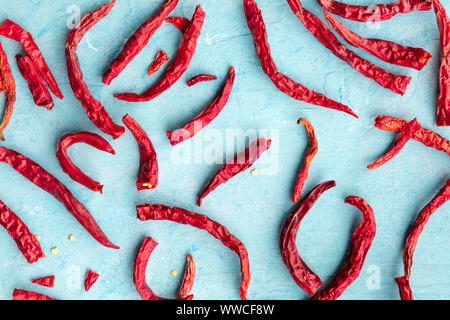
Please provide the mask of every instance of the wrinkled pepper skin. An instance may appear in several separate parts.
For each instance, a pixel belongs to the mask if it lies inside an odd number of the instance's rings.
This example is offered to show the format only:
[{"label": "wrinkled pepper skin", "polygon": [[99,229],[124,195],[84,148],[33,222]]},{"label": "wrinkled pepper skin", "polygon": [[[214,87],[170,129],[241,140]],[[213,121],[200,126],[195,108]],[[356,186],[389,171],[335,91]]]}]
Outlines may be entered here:
[{"label": "wrinkled pepper skin", "polygon": [[186,81],[186,83],[189,87],[193,86],[198,83],[208,81],[216,80],[217,78],[217,76],[208,74],[199,74]]},{"label": "wrinkled pepper skin", "polygon": [[9,63],[6,55],[0,43],[0,76],[2,80],[3,89],[6,98],[5,107],[4,113],[2,121],[0,125],[0,140],[3,141],[5,140],[3,133],[10,121],[13,111],[13,107],[16,100],[16,87],[14,79],[12,75]]},{"label": "wrinkled pepper skin", "polygon": [[188,254],[183,278],[178,294],[177,299],[182,300],[186,300],[187,296],[188,298],[193,288],[196,272],[196,265],[194,259],[191,254]]},{"label": "wrinkled pepper skin", "polygon": [[179,17],[171,16],[173,17],[168,17],[165,21],[169,23],[170,23],[176,27],[182,32],[185,33],[188,28],[191,23],[191,22],[188,18],[184,17]]},{"label": "wrinkled pepper skin", "polygon": [[155,59],[151,64],[149,67],[147,75],[151,75],[157,72],[161,67],[163,65],[169,60],[169,58],[165,52],[161,50],[162,51],[159,51]]},{"label": "wrinkled pepper skin", "polygon": [[402,301],[403,300],[414,300],[412,291],[410,287],[409,280],[404,277],[397,277],[399,278],[395,278],[395,280],[399,288],[399,293]]},{"label": "wrinkled pepper skin", "polygon": [[15,170],[34,184],[50,194],[63,204],[66,208],[91,235],[95,239],[101,244],[110,248],[118,249],[120,248],[110,242],[88,210],[81,204],[63,184],[38,164],[32,160],[13,150],[4,147],[0,147],[0,161],[8,164]]},{"label": "wrinkled pepper skin", "polygon": [[55,277],[54,275],[50,276],[33,279],[31,282],[38,285],[47,287],[52,288],[54,287]]},{"label": "wrinkled pepper skin", "polygon": [[222,244],[237,254],[240,258],[242,278],[240,289],[240,298],[245,301],[249,283],[251,278],[248,255],[247,251],[243,243],[229,232],[224,226],[206,216],[197,213],[191,212],[181,208],[173,207],[168,207],[163,205],[149,204],[137,205],[137,218],[142,221],[155,220],[165,220],[183,224],[190,225],[193,227],[205,230],[211,235],[222,242]]},{"label": "wrinkled pepper skin", "polygon": [[75,27],[70,31],[67,37],[65,50],[69,82],[76,97],[81,103],[89,118],[100,130],[116,139],[120,137],[125,131],[124,127],[116,125],[111,118],[101,103],[92,96],[83,78],[83,75],[76,51],[79,44],[87,31],[103,18],[111,11],[115,4],[114,0],[85,15]]},{"label": "wrinkled pepper skin", "polygon": [[89,271],[86,273],[84,285],[86,293],[88,291],[89,291],[92,286],[98,279],[100,275],[97,273],[91,270],[87,270]]},{"label": "wrinkled pepper skin", "polygon": [[0,202],[0,225],[5,228],[16,243],[17,246],[24,256],[26,258],[27,262],[31,264],[37,262],[40,258],[44,258],[45,256],[38,241],[34,235],[30,232],[28,228],[15,213],[8,208],[1,200]]},{"label": "wrinkled pepper skin", "polygon": [[205,16],[205,13],[199,5],[196,9],[190,25],[184,34],[178,51],[175,57],[167,69],[163,77],[154,85],[142,94],[130,93],[118,93],[114,95],[117,99],[132,102],[143,102],[151,100],[157,97],[165,91],[169,89],[173,84],[177,82],[187,69],[195,52],[198,40],[203,24]]},{"label": "wrinkled pepper skin", "polygon": [[54,298],[52,298],[43,294],[38,293],[20,289],[14,289],[13,294],[12,300],[58,300]]}]

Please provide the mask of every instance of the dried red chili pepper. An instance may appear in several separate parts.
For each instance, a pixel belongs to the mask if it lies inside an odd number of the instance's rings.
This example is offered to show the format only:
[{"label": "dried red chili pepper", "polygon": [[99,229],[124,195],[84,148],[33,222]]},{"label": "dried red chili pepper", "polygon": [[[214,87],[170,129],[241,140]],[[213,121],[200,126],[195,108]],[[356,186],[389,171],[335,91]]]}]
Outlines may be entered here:
[{"label": "dried red chili pepper", "polygon": [[324,12],[325,18],[329,25],[346,41],[353,46],[364,50],[372,54],[380,59],[389,63],[421,70],[432,56],[429,52],[421,48],[409,47],[391,41],[380,39],[364,38],[353,32],[347,28],[338,20],[330,14],[329,14],[324,7]]},{"label": "dried red chili pepper", "polygon": [[103,232],[89,212],[71,193],[63,184],[34,161],[15,151],[4,147],[0,147],[0,161],[8,164],[15,170],[34,184],[47,192],[53,196],[59,201],[63,203],[66,208],[78,221],[98,242],[107,247],[118,249],[120,248],[111,243]]},{"label": "dried red chili pepper", "polygon": [[67,155],[67,149],[74,144],[82,142],[103,151],[113,154],[115,154],[114,150],[108,142],[100,136],[96,134],[88,132],[81,132],[74,134],[65,134],[59,141],[56,156],[64,172],[66,173],[74,180],[88,188],[94,191],[98,191],[102,192],[103,185],[91,179],[76,166],[73,163]]},{"label": "dried red chili pepper", "polygon": [[101,103],[93,97],[85,83],[76,51],[79,44],[86,32],[109,13],[115,5],[115,0],[112,1],[85,15],[80,21],[77,26],[70,31],[66,40],[66,47],[65,51],[67,63],[68,75],[71,87],[76,97],[81,103],[85,110],[90,120],[101,130],[105,133],[110,135],[115,139],[121,136],[126,131],[124,127],[116,125],[111,118]]},{"label": "dried red chili pepper", "polygon": [[0,43],[0,76],[2,79],[3,88],[6,98],[5,109],[2,121],[0,125],[0,140],[5,141],[4,137],[3,132],[8,125],[13,112],[13,107],[16,99],[16,95],[15,91],[16,87],[14,79],[11,72],[7,57]]},{"label": "dried red chili pepper", "polygon": [[32,280],[32,283],[47,287],[53,288],[54,286],[55,276],[53,275],[51,276],[43,277],[35,279]]},{"label": "dried red chili pepper", "polygon": [[196,273],[196,267],[195,262],[191,254],[188,254],[183,278],[182,283],[179,290],[177,298],[181,300],[185,299],[189,296],[193,286]]},{"label": "dried red chili pepper", "polygon": [[182,224],[186,224],[201,229],[208,231],[210,235],[221,241],[223,244],[238,255],[240,259],[242,277],[240,289],[240,295],[241,299],[245,300],[248,287],[251,278],[247,251],[243,243],[229,232],[224,226],[206,216],[175,207],[168,207],[163,205],[143,204],[137,206],[137,218],[142,221],[155,220],[166,220]]},{"label": "dried red chili pepper", "polygon": [[[429,147],[435,148],[440,151],[447,152],[450,156],[450,141],[444,138],[438,134],[430,130],[421,127],[414,133],[413,139],[422,143]],[[380,128],[378,129],[394,132],[400,132],[404,126],[408,123],[407,121],[402,119],[388,116],[384,115],[378,115],[375,120],[375,127]]]},{"label": "dried red chili pepper", "polygon": [[276,66],[271,56],[270,50],[270,46],[267,39],[267,33],[264,21],[262,17],[261,12],[254,0],[244,0],[243,3],[248,26],[252,34],[257,55],[261,63],[263,71],[272,81],[279,90],[295,99],[316,105],[344,112],[358,118],[358,116],[347,106],[328,98],[322,94],[310,90],[286,76],[278,71]]},{"label": "dried red chili pepper", "polygon": [[391,73],[362,58],[341,44],[328,27],[317,17],[314,14],[303,8],[299,0],[287,0],[292,10],[307,29],[328,49],[339,58],[347,63],[353,68],[365,76],[372,79],[381,86],[401,95],[404,94],[411,79],[411,77],[403,76],[398,76]]},{"label": "dried red chili pepper", "polygon": [[200,82],[215,80],[217,79],[217,76],[208,74],[199,74],[186,81],[186,84],[190,87]]},{"label": "dried red chili pepper", "polygon": [[227,182],[230,179],[240,173],[246,170],[254,164],[259,158],[263,153],[269,149],[271,144],[271,139],[267,140],[264,138],[259,138],[252,143],[243,153],[237,154],[232,159],[222,166],[213,178],[203,190],[199,193],[197,202],[200,207],[202,203],[202,199],[206,197],[210,193],[214,190],[220,185]]},{"label": "dried red chili pepper", "polygon": [[4,36],[10,39],[20,42],[27,53],[28,54],[45,81],[48,85],[52,91],[58,98],[63,99],[63,96],[59,89],[55,80],[46,62],[45,61],[41,52],[30,33],[14,22],[10,20],[6,19],[4,23],[0,27],[0,35]]},{"label": "dried red chili pepper", "polygon": [[54,107],[54,103],[49,91],[46,86],[45,81],[41,77],[34,63],[29,57],[21,55],[16,55],[16,59],[19,70],[24,78],[27,82],[34,101],[37,106],[46,107],[49,111]]},{"label": "dried red chili pepper", "polygon": [[418,239],[430,217],[436,210],[450,199],[450,178],[446,182],[446,183],[433,199],[421,210],[416,219],[412,227],[410,229],[406,241],[403,257],[405,276],[406,280],[410,278],[411,270],[413,259],[414,252],[417,244]]},{"label": "dried red chili pepper", "polygon": [[421,11],[426,11],[431,9],[431,4],[429,0],[401,0],[387,4],[376,4],[368,6],[352,5],[332,0],[318,0],[318,2],[330,12],[345,18],[361,22],[376,21],[380,21],[387,20],[399,13],[407,13],[418,10]]},{"label": "dried red chili pepper", "polygon": [[383,165],[393,158],[401,151],[404,146],[410,139],[414,137],[416,132],[421,128],[416,118],[415,118],[402,128],[397,138],[394,143],[386,154],[367,166],[367,168],[372,170],[377,168]]},{"label": "dried red chili pepper", "polygon": [[199,5],[198,5],[192,19],[192,22],[184,34],[178,51],[175,57],[167,69],[163,77],[154,85],[142,94],[130,93],[118,93],[114,95],[117,99],[132,102],[142,102],[152,100],[170,88],[181,77],[188,67],[195,52],[198,37],[200,36],[200,32],[205,18],[205,13]]},{"label": "dried red chili pepper", "polygon": [[318,199],[324,192],[336,186],[335,181],[326,181],[315,187],[309,194],[305,196],[294,210],[290,214],[286,220],[282,229],[279,245],[282,259],[296,283],[310,296],[314,294],[322,285],[322,281],[306,264],[300,257],[296,245],[296,240],[299,227],[302,220]]},{"label": "dried red chili pepper", "polygon": [[96,282],[100,275],[97,273],[91,270],[89,270],[86,275],[84,285],[86,293],[88,291],[89,291],[93,284]]},{"label": "dried red chili pepper", "polygon": [[224,86],[219,93],[209,104],[205,109],[192,120],[182,128],[174,131],[167,131],[167,135],[170,141],[171,145],[175,145],[181,142],[189,139],[194,136],[210,123],[218,116],[225,106],[228,100],[232,90],[234,82],[235,76],[235,70],[231,65],[229,69],[228,77]]},{"label": "dried red chili pepper", "polygon": [[399,292],[400,294],[401,300],[414,300],[412,291],[410,287],[409,280],[404,277],[398,277],[400,278],[395,278],[395,280],[399,288]]},{"label": "dried red chili pepper", "polygon": [[188,28],[191,22],[188,18],[184,17],[177,17],[173,16],[172,17],[168,17],[165,21],[169,23],[170,23],[176,27],[181,31],[184,33]]},{"label": "dried red chili pepper", "polygon": [[309,147],[305,156],[303,165],[298,175],[294,189],[292,197],[292,201],[295,203],[300,199],[302,190],[305,182],[308,176],[310,164],[313,159],[318,151],[318,143],[315,134],[314,129],[310,122],[305,118],[300,118],[297,123],[299,124],[303,124],[307,132],[308,136],[309,143]]},{"label": "dried red chili pepper", "polygon": [[136,56],[148,43],[150,39],[168,16],[176,6],[179,0],[167,0],[160,8],[155,15],[154,15],[139,27],[132,36],[128,39],[119,55],[114,59],[110,67],[104,74],[103,79],[103,83],[109,85],[113,79],[115,79]]},{"label": "dried red chili pepper", "polygon": [[356,196],[347,196],[344,202],[356,207],[362,212],[363,218],[361,222],[352,235],[352,239],[350,249],[343,265],[334,278],[323,290],[311,298],[313,300],[335,300],[344,292],[347,287],[357,279],[363,266],[366,257],[376,233],[376,224],[372,208],[367,203],[364,199]]},{"label": "dried red chili pepper", "polygon": [[38,293],[20,289],[14,289],[13,294],[12,300],[58,300],[42,294]]},{"label": "dried red chili pepper", "polygon": [[159,172],[156,152],[151,141],[146,133],[138,123],[130,116],[127,113],[123,118],[123,122],[125,125],[132,133],[138,143],[139,147],[140,157],[140,164],[137,182],[136,181],[137,190],[140,191],[146,189],[153,189],[157,187],[158,183],[158,174]]},{"label": "dried red chili pepper", "polygon": [[155,59],[151,64],[149,67],[148,71],[148,75],[151,75],[157,72],[161,67],[163,65],[169,60],[169,58],[165,52],[161,50],[162,51],[159,51]]},{"label": "dried red chili pepper", "polygon": [[28,262],[31,264],[38,261],[41,258],[45,257],[38,240],[36,238],[29,230],[28,228],[15,213],[8,208],[1,200],[0,202],[0,225],[4,227],[8,231],[9,235],[13,238],[17,246],[24,256]]}]

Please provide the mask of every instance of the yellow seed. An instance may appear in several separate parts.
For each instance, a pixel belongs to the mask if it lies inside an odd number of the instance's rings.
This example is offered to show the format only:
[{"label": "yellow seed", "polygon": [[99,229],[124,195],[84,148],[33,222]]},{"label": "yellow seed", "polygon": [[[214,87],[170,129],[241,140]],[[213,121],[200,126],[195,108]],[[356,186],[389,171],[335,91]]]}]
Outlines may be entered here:
[{"label": "yellow seed", "polygon": [[68,240],[71,241],[75,240],[75,236],[72,234],[71,233],[68,237]]},{"label": "yellow seed", "polygon": [[55,255],[58,253],[58,249],[59,248],[55,247],[51,249],[51,252],[54,256]]},{"label": "yellow seed", "polygon": [[253,176],[257,176],[258,174],[258,170],[257,169],[253,169],[251,172],[251,173]]},{"label": "yellow seed", "polygon": [[171,273],[171,275],[175,277],[176,275],[177,277],[177,271],[176,270],[172,270]]},{"label": "yellow seed", "polygon": [[35,235],[35,238],[38,240],[36,241],[40,241],[40,236],[39,235]]}]

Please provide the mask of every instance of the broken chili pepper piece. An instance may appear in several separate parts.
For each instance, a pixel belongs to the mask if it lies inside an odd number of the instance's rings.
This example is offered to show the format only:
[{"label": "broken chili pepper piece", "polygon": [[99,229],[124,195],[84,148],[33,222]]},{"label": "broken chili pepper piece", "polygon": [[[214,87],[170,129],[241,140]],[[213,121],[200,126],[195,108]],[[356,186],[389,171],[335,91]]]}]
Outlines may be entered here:
[{"label": "broken chili pepper piece", "polygon": [[175,145],[179,143],[189,139],[193,137],[216,118],[224,108],[228,100],[232,90],[235,78],[235,70],[231,65],[229,69],[228,77],[224,86],[219,93],[209,104],[205,109],[192,120],[182,128],[174,131],[167,131],[167,135],[170,141],[171,145]]},{"label": "broken chili pepper piece", "polygon": [[79,44],[86,32],[109,13],[115,5],[115,0],[114,0],[100,7],[84,16],[80,21],[77,26],[72,29],[67,36],[65,49],[67,64],[68,75],[71,87],[76,97],[81,103],[89,118],[100,130],[116,139],[124,133],[125,129],[124,127],[116,125],[111,118],[101,103],[92,96],[83,78],[83,75],[76,51]]},{"label": "broken chili pepper piece", "polygon": [[297,123],[299,124],[303,124],[307,132],[309,143],[309,147],[307,151],[305,156],[303,165],[298,175],[294,189],[292,197],[292,201],[295,203],[300,199],[302,190],[305,182],[308,176],[310,164],[313,159],[318,151],[318,143],[315,134],[314,129],[310,122],[305,118],[300,118]]},{"label": "broken chili pepper piece", "polygon": [[91,270],[89,270],[86,275],[84,285],[86,293],[88,291],[89,291],[93,284],[96,282],[100,275],[97,273]]},{"label": "broken chili pepper piece", "polygon": [[399,288],[399,293],[402,301],[403,300],[414,300],[412,291],[410,287],[409,280],[404,277],[397,277],[399,278],[395,278],[395,280]]},{"label": "broken chili pepper piece", "polygon": [[178,299],[182,300],[187,298],[190,294],[193,286],[196,273],[196,267],[195,262],[191,254],[188,254],[185,269],[183,278],[182,283],[179,290],[177,298]]},{"label": "broken chili pepper piece", "polygon": [[100,136],[96,134],[88,132],[82,132],[74,134],[65,134],[59,141],[56,156],[64,172],[66,173],[74,180],[88,188],[94,191],[98,191],[102,192],[103,185],[91,179],[76,166],[73,163],[67,155],[67,149],[74,144],[79,143],[85,143],[100,150],[113,154],[115,154],[114,150],[108,142]]},{"label": "broken chili pepper piece", "polygon": [[191,22],[188,18],[184,17],[177,17],[173,16],[172,17],[168,17],[165,21],[169,23],[170,23],[176,27],[182,32],[185,33],[188,28]]},{"label": "broken chili pepper piece", "polygon": [[200,82],[215,80],[217,79],[217,76],[208,74],[199,74],[186,81],[186,84],[190,87]]},{"label": "broken chili pepper piece", "polygon": [[237,154],[232,159],[222,166],[213,178],[203,190],[199,193],[197,202],[200,207],[202,203],[202,199],[206,197],[210,193],[214,190],[220,185],[226,183],[228,180],[251,167],[259,158],[262,154],[269,149],[271,144],[271,139],[267,140],[264,138],[259,138],[252,143],[243,153]]},{"label": "broken chili pepper piece", "polygon": [[305,196],[294,210],[290,213],[283,226],[279,243],[282,259],[289,271],[292,277],[295,281],[307,294],[311,296],[321,287],[322,283],[321,279],[312,271],[300,257],[296,245],[296,240],[299,227],[302,220],[315,203],[324,192],[336,186],[335,181],[327,181],[315,187],[309,194]]},{"label": "broken chili pepper piece", "polygon": [[48,90],[44,80],[41,77],[34,63],[29,57],[21,55],[16,55],[16,59],[19,70],[25,80],[27,81],[29,89],[33,97],[34,102],[38,106],[46,107],[49,111],[54,107],[54,103],[49,91]]},{"label": "broken chili pepper piece", "polygon": [[15,170],[34,184],[49,193],[59,201],[63,203],[66,208],[91,235],[100,243],[105,246],[110,248],[119,249],[119,247],[111,243],[96,222],[90,213],[72,194],[63,184],[38,164],[32,160],[13,150],[4,147],[0,147],[0,161],[8,164]]},{"label": "broken chili pepper piece", "polygon": [[14,79],[11,72],[7,57],[0,43],[0,76],[2,80],[3,88],[6,97],[5,108],[3,117],[2,121],[0,125],[0,140],[5,141],[3,132],[9,124],[13,112],[13,108],[16,98],[16,87]]},{"label": "broken chili pepper piece", "polygon": [[52,298],[43,294],[29,291],[20,289],[14,289],[13,294],[12,300],[58,300],[54,298]]},{"label": "broken chili pepper piece", "polygon": [[356,207],[362,212],[363,217],[361,222],[354,232],[352,236],[351,244],[349,252],[345,260],[343,265],[334,278],[323,290],[311,298],[313,300],[336,300],[345,290],[345,289],[357,279],[363,266],[366,257],[376,233],[376,225],[373,210],[364,199],[356,196],[347,196],[344,202]]},{"label": "broken chili pepper piece", "polygon": [[130,93],[118,93],[114,95],[117,99],[132,102],[142,102],[151,100],[157,97],[172,86],[183,74],[187,69],[194,54],[196,49],[197,43],[203,24],[205,16],[205,13],[199,5],[198,5],[193,16],[191,24],[184,34],[178,51],[175,57],[167,69],[163,77],[154,85],[142,94]]},{"label": "broken chili pepper piece", "polygon": [[387,153],[372,163],[367,166],[367,168],[372,170],[377,168],[383,165],[393,158],[401,151],[404,146],[410,139],[414,137],[415,133],[421,128],[416,118],[415,118],[402,128],[396,140]]},{"label": "broken chili pepper piece", "polygon": [[163,65],[169,60],[169,58],[165,52],[161,50],[162,51],[159,51],[155,59],[151,64],[149,67],[148,71],[148,75],[151,75],[157,72],[161,67]]},{"label": "broken chili pepper piece", "polygon": [[167,0],[154,15],[139,27],[132,36],[128,39],[119,55],[114,59],[110,67],[104,74],[103,79],[103,83],[109,85],[113,79],[115,79],[148,43],[150,39],[162,24],[166,18],[173,10],[176,6],[179,0]]},{"label": "broken chili pepper piece", "polygon": [[54,286],[55,276],[53,275],[51,276],[43,277],[35,279],[34,279],[31,281],[32,283],[47,287],[53,288]]},{"label": "broken chili pepper piece", "polygon": [[17,246],[24,256],[26,258],[27,262],[31,264],[38,261],[41,258],[45,257],[38,240],[36,238],[29,230],[28,228],[16,214],[12,211],[0,200],[0,225],[5,228],[16,243]]},{"label": "broken chili pepper piece", "polygon": [[137,218],[142,221],[155,220],[166,220],[182,224],[190,225],[196,228],[205,230],[211,235],[222,242],[223,245],[227,247],[238,255],[240,259],[242,277],[240,289],[240,295],[241,299],[245,300],[249,283],[251,278],[249,264],[248,253],[243,243],[229,232],[224,226],[204,215],[188,211],[184,209],[175,207],[169,207],[162,205],[147,204],[137,205]]},{"label": "broken chili pepper piece", "polygon": [[127,128],[131,131],[137,142],[139,146],[140,158],[140,164],[137,182],[136,181],[137,190],[140,191],[146,189],[153,189],[157,187],[158,183],[158,176],[159,172],[156,152],[151,141],[146,133],[138,123],[132,117],[127,114],[123,118],[123,122]]}]

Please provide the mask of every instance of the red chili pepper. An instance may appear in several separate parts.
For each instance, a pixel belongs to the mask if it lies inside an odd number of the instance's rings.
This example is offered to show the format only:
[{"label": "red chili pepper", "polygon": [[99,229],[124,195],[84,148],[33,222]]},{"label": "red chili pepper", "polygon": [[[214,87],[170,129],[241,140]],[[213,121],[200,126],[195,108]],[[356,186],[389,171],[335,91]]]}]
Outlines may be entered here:
[{"label": "red chili pepper", "polygon": [[336,186],[335,181],[327,181],[315,187],[309,194],[305,196],[294,210],[290,214],[286,220],[282,229],[279,245],[282,259],[296,283],[309,295],[311,296],[321,287],[322,283],[321,279],[312,271],[300,257],[296,245],[296,240],[299,227],[302,220],[315,203],[324,192]]},{"label": "red chili pepper", "polygon": [[[158,244],[157,242],[150,237],[147,237],[143,242],[140,248],[136,258],[133,279],[137,290],[143,300],[169,300],[158,296],[151,290],[146,281],[145,273],[150,256]],[[192,300],[193,296],[192,295],[181,298],[179,296],[178,299],[183,300]]]},{"label": "red chili pepper", "polygon": [[440,92],[437,101],[437,126],[450,126],[450,102],[448,97],[450,93],[450,85],[448,81],[450,77],[450,67],[448,63],[448,60],[450,56],[450,41],[449,37],[450,33],[450,21],[442,4],[437,0],[432,0],[440,33],[440,43],[441,61],[439,73],[439,86]]},{"label": "red chili pepper", "polygon": [[401,300],[414,300],[412,291],[410,287],[409,280],[404,277],[398,277],[400,278],[395,278],[395,280],[399,288],[399,292],[400,294]]},{"label": "red chili pepper", "polygon": [[300,199],[302,190],[305,182],[308,176],[310,164],[313,159],[318,151],[318,143],[315,134],[314,129],[310,122],[305,118],[300,118],[297,123],[299,124],[303,124],[307,132],[308,136],[309,143],[309,147],[305,156],[304,162],[302,167],[298,175],[294,189],[292,197],[292,201],[295,203]]},{"label": "red chili pepper", "polygon": [[376,224],[372,208],[367,203],[364,199],[356,196],[349,196],[345,198],[345,203],[355,206],[363,213],[363,219],[352,235],[352,240],[349,252],[345,260],[343,265],[334,278],[323,290],[311,298],[313,300],[336,300],[344,292],[347,287],[357,279],[363,266],[366,257],[376,233]]},{"label": "red chili pepper", "polygon": [[76,166],[73,163],[67,155],[67,149],[74,144],[82,142],[103,151],[113,154],[115,154],[114,150],[108,142],[100,136],[96,134],[88,132],[82,132],[74,134],[65,134],[59,141],[56,155],[63,170],[66,173],[74,180],[88,188],[94,191],[98,191],[102,192],[103,185],[91,179]]},{"label": "red chili pepper", "polygon": [[14,289],[13,294],[12,300],[58,300],[42,294],[38,293],[20,289]]},{"label": "red chili pepper", "polygon": [[213,178],[203,190],[199,193],[198,198],[198,206],[201,206],[203,199],[220,185],[227,182],[228,180],[251,167],[259,158],[262,154],[269,149],[271,144],[271,139],[267,140],[264,138],[259,138],[252,143],[243,153],[237,154],[232,159],[222,166]]},{"label": "red chili pepper", "polygon": [[54,103],[49,91],[46,86],[45,81],[41,77],[34,63],[29,57],[21,55],[16,55],[16,59],[19,70],[24,78],[28,82],[29,89],[33,96],[33,99],[36,105],[39,106],[46,107],[49,111],[54,107]]},{"label": "red chili pepper", "polygon": [[[414,133],[413,139],[422,143],[429,147],[436,148],[436,149],[447,153],[450,155],[450,141],[444,138],[438,134],[430,130],[422,128],[420,128]],[[394,132],[401,132],[402,128],[406,126],[408,122],[402,119],[388,116],[384,115],[378,115],[375,120],[375,127],[380,128],[378,129]]]},{"label": "red chili pepper", "polygon": [[118,93],[114,95],[117,99],[132,102],[142,102],[151,100],[157,97],[172,86],[183,74],[187,69],[194,54],[197,44],[197,39],[199,38],[201,29],[205,18],[205,13],[199,5],[198,5],[192,19],[192,22],[184,34],[180,46],[176,55],[163,77],[154,85],[146,91],[139,95],[135,93]]},{"label": "red chili pepper", "polygon": [[340,59],[347,62],[352,67],[365,76],[372,79],[381,86],[401,95],[404,94],[411,79],[411,77],[403,76],[398,76],[391,73],[360,57],[340,43],[331,31],[320,19],[310,12],[303,8],[299,0],[287,0],[292,10],[307,29],[327,48]]},{"label": "red chili pepper", "polygon": [[200,82],[215,80],[217,79],[217,76],[208,74],[200,74],[191,78],[190,80],[186,81],[186,84],[190,87]]},{"label": "red chili pepper", "polygon": [[76,97],[80,101],[86,112],[90,120],[101,130],[105,133],[110,135],[115,139],[121,136],[124,132],[125,128],[115,124],[101,103],[92,96],[84,80],[80,65],[76,51],[79,44],[86,32],[109,13],[115,4],[114,0],[100,7],[84,16],[75,28],[70,31],[66,40],[66,51],[65,49],[67,63],[68,75],[71,87]]},{"label": "red chili pepper", "polygon": [[272,81],[279,90],[295,99],[307,102],[312,104],[345,112],[357,118],[359,117],[347,106],[328,98],[322,94],[310,90],[281,73],[279,73],[270,53],[270,46],[267,39],[267,31],[260,11],[255,1],[253,0],[244,0],[243,3],[248,26],[253,36],[256,53],[261,63],[262,68],[264,72]]},{"label": "red chili pepper", "polygon": [[97,273],[91,270],[89,270],[86,275],[84,285],[86,293],[88,291],[89,291],[93,284],[96,282],[100,275]]},{"label": "red chili pepper", "polygon": [[177,17],[171,16],[173,17],[167,17],[165,21],[169,23],[170,23],[176,27],[182,32],[185,33],[188,28],[191,23],[191,22],[188,18],[182,17]]},{"label": "red chili pepper", "polygon": [[157,187],[158,183],[158,172],[159,172],[156,152],[151,141],[146,133],[138,123],[132,117],[127,114],[123,118],[123,122],[127,128],[131,131],[139,145],[140,159],[140,165],[137,182],[136,181],[137,190],[140,191],[146,189],[153,189]]},{"label": "red chili pepper", "polygon": [[105,235],[89,212],[71,193],[62,183],[45,170],[38,164],[25,156],[13,150],[4,147],[0,147],[0,161],[8,164],[15,170],[33,183],[53,196],[59,201],[63,203],[66,208],[78,221],[98,242],[107,247],[119,249],[116,245],[112,244]]},{"label": "red chili pepper", "polygon": [[353,5],[347,4],[332,0],[318,0],[318,2],[330,12],[331,12],[345,18],[361,22],[376,21],[380,21],[387,20],[399,13],[407,13],[418,10],[419,11],[426,11],[431,9],[431,4],[429,0],[401,0],[387,4],[376,4],[368,6]]},{"label": "red chili pepper", "polygon": [[372,54],[380,59],[389,63],[421,70],[432,56],[429,52],[421,48],[409,47],[394,42],[381,39],[364,38],[353,32],[347,28],[338,20],[330,14],[329,14],[324,7],[324,12],[325,18],[330,26],[346,41],[353,46],[364,50]]},{"label": "red chili pepper", "polygon": [[143,204],[137,206],[137,218],[142,221],[155,220],[166,220],[182,224],[186,224],[201,229],[208,231],[211,235],[222,242],[227,247],[238,255],[240,259],[242,277],[240,289],[240,295],[241,299],[245,300],[248,287],[251,278],[247,251],[243,243],[235,237],[222,225],[206,216],[175,207],[169,207],[162,205]]},{"label": "red chili pepper", "polygon": [[148,71],[148,75],[151,75],[157,72],[161,67],[163,65],[169,60],[169,58],[165,52],[161,50],[162,51],[159,51],[155,59],[151,64],[149,67]]},{"label": "red chili pepper", "polygon": [[160,8],[157,13],[140,26],[130,38],[128,39],[119,55],[114,59],[110,67],[104,74],[103,79],[103,83],[109,85],[113,79],[115,79],[148,43],[150,39],[168,16],[176,6],[179,0],[167,0]]},{"label": "red chili pepper", "polygon": [[16,98],[16,87],[14,79],[11,72],[7,57],[0,43],[0,76],[2,80],[3,88],[6,98],[5,109],[2,121],[0,125],[0,140],[5,141],[4,137],[3,132],[8,125],[13,112],[13,108]]},{"label": "red chili pepper", "polygon": [[194,281],[196,273],[196,267],[195,262],[191,254],[188,254],[183,279],[178,294],[177,299],[182,300],[186,300],[187,297],[189,297],[191,291],[194,284]]},{"label": "red chili pepper", "polygon": [[4,23],[0,27],[0,35],[4,36],[10,39],[20,42],[27,53],[29,55],[45,81],[48,85],[52,91],[58,98],[63,99],[63,96],[59,89],[55,80],[46,62],[45,61],[41,52],[30,33],[14,22],[10,20],[6,19]]},{"label": "red chili pepper", "polygon": [[192,120],[182,128],[174,131],[167,131],[167,135],[170,141],[171,145],[175,145],[179,143],[189,139],[193,137],[216,118],[224,108],[228,100],[232,90],[234,82],[235,76],[235,72],[234,68],[230,65],[228,77],[224,86],[217,96],[213,99],[205,109]]},{"label": "red chili pepper", "polygon": [[28,228],[15,213],[8,208],[1,200],[0,202],[0,225],[4,227],[8,231],[9,235],[13,238],[17,246],[24,256],[28,262],[31,264],[38,261],[41,258],[45,257],[38,240],[36,238],[29,230]]},{"label": "red chili pepper", "polygon": [[32,280],[32,283],[47,287],[53,288],[54,286],[55,276],[53,275],[51,276],[43,277],[35,279]]},{"label": "red chili pepper", "polygon": [[372,170],[377,168],[383,165],[393,158],[401,151],[404,146],[410,139],[414,137],[416,133],[421,127],[416,118],[415,118],[402,128],[396,140],[389,150],[386,154],[382,156],[371,164],[366,167]]}]

